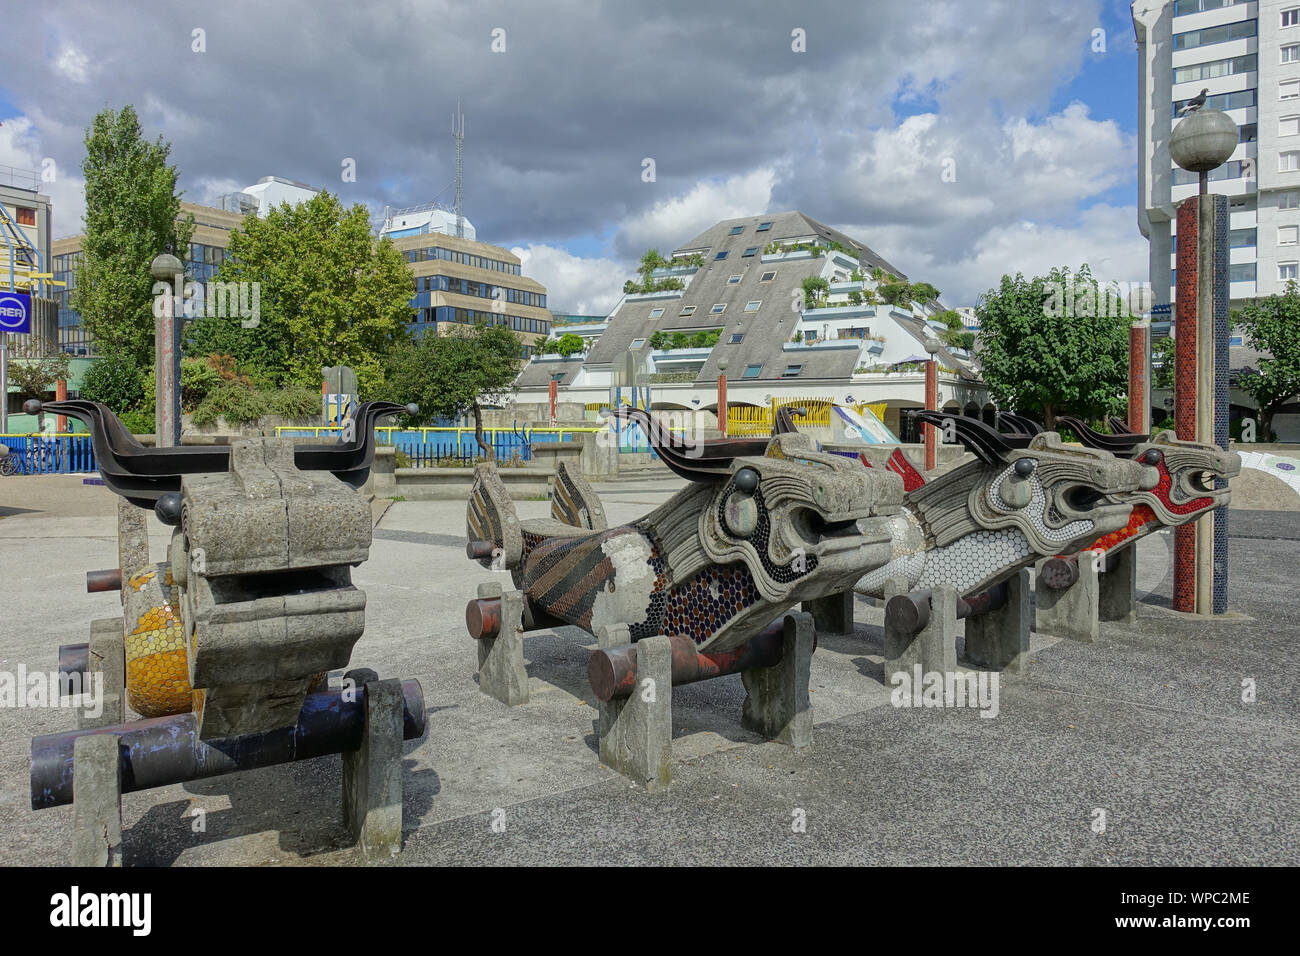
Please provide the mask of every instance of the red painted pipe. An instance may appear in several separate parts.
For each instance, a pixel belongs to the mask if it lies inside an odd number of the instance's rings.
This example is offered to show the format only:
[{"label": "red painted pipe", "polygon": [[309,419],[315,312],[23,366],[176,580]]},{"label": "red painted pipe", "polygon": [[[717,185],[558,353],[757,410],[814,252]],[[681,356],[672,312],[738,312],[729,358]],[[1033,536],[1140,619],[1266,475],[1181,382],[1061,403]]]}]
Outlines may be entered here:
[{"label": "red painted pipe", "polygon": [[[760,667],[770,667],[780,662],[784,649],[784,617],[770,625],[744,645],[729,651],[699,651],[690,638],[678,635],[671,636],[671,670],[673,686],[697,682]],[[636,643],[595,650],[589,659],[588,676],[593,692],[598,699],[605,701],[630,695],[636,688],[637,662],[637,647]]]}]

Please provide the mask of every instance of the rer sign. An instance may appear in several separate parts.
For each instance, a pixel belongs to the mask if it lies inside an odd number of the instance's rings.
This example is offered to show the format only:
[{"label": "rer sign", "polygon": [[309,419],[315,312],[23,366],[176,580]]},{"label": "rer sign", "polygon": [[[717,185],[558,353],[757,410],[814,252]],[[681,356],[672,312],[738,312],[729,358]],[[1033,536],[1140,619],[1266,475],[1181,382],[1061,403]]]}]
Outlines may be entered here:
[{"label": "rer sign", "polygon": [[0,291],[0,332],[9,332],[27,334],[31,334],[31,294],[5,291]]}]

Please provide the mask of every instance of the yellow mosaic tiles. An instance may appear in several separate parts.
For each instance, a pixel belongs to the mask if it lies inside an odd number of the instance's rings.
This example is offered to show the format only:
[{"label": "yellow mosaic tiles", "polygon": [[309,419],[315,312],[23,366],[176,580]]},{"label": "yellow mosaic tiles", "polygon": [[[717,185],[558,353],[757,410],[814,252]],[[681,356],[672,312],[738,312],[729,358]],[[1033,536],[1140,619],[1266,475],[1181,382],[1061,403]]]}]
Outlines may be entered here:
[{"label": "yellow mosaic tiles", "polygon": [[188,712],[192,706],[192,690],[189,684],[187,654],[178,604],[179,594],[166,564],[152,566],[129,579],[131,588],[139,594],[139,598],[131,602],[137,609],[144,608],[131,623],[132,614],[128,613],[128,630],[125,636],[126,690],[131,708],[144,717],[168,716]]}]

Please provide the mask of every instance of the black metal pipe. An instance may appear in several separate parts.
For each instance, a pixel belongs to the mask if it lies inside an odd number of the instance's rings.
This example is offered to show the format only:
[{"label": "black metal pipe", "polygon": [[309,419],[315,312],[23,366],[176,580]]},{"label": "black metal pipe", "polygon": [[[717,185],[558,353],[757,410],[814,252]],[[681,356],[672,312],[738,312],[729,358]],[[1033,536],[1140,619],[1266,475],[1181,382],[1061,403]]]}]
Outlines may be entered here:
[{"label": "black metal pipe", "polygon": [[[120,747],[122,792],[126,793],[358,749],[361,743],[364,723],[363,693],[348,702],[342,689],[307,695],[296,726],[257,734],[205,741],[199,739],[197,718],[194,713],[135,721],[115,726],[44,735],[32,738],[30,787],[33,810],[69,804],[73,799],[75,739],[88,734],[115,734],[121,736]],[[423,735],[425,728],[424,700],[420,682],[406,679],[402,682],[403,702],[403,738],[410,741]]]},{"label": "black metal pipe", "polygon": [[[894,596],[886,603],[885,612],[889,623],[906,633],[915,634],[926,627],[930,619],[932,588]],[[956,604],[956,619],[963,619],[1002,608],[1007,604],[1008,588],[1006,581],[966,598],[958,597]]]}]

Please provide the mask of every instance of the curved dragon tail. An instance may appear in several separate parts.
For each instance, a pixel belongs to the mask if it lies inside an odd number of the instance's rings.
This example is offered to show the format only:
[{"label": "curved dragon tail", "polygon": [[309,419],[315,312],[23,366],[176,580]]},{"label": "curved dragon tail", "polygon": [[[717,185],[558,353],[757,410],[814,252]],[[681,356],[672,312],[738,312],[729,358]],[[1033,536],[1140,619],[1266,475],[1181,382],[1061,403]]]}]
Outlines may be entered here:
[{"label": "curved dragon tail", "polygon": [[566,462],[559,462],[552,495],[551,517],[564,524],[588,530],[600,531],[607,529],[607,521],[603,506],[598,495],[577,469]]},{"label": "curved dragon tail", "polygon": [[522,530],[514,505],[494,464],[487,461],[476,466],[467,506],[468,556],[486,568],[513,570],[520,565],[523,551]]}]

